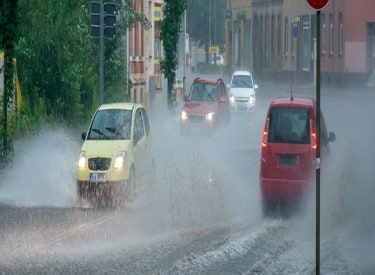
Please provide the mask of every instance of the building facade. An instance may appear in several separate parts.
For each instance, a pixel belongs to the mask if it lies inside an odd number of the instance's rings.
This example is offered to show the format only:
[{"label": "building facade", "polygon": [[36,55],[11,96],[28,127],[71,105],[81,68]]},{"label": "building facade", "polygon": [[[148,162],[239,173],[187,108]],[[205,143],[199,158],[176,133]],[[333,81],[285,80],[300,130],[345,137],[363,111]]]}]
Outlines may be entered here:
[{"label": "building facade", "polygon": [[253,16],[251,1],[245,0],[229,0],[227,4],[227,9],[225,13],[226,25],[226,58],[225,62],[232,70],[237,69],[245,69],[252,70],[253,66],[252,41],[253,34],[252,19],[252,14]]},{"label": "building facade", "polygon": [[159,23],[162,16],[162,0],[151,0],[147,1],[141,0],[133,0],[133,4],[137,12],[145,15],[152,27],[147,29],[140,23],[136,24],[129,32],[128,37],[128,67],[129,79],[131,83],[129,98],[130,101],[144,104],[147,109],[150,105],[150,98],[156,89],[161,89],[161,82],[160,61],[162,53],[160,38],[160,28]]},{"label": "building facade", "polygon": [[[238,52],[240,60],[246,60],[245,52],[252,48],[251,55],[253,73],[259,77],[280,80],[293,80],[303,82],[312,82],[316,76],[317,12],[304,0],[254,0],[240,3],[241,7],[234,5],[235,0],[228,0],[228,7],[232,13],[236,13],[236,9],[247,9],[251,4],[252,16],[246,15],[252,22],[250,46],[245,46],[244,50]],[[321,78],[323,83],[345,85],[351,84],[370,85],[375,82],[375,12],[375,0],[330,0],[321,12],[320,32]],[[227,43],[233,45],[231,32],[235,30],[227,21]],[[233,48],[227,48],[231,51],[230,55],[234,55]],[[235,63],[231,63],[233,70]]]}]

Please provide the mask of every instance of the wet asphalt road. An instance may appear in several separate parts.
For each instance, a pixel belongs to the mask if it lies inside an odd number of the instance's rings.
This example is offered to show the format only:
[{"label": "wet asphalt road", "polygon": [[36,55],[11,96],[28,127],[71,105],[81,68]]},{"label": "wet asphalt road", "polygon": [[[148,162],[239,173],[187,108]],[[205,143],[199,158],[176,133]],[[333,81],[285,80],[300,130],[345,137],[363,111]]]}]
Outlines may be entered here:
[{"label": "wet asphalt road", "polygon": [[[181,138],[178,133],[178,115],[168,115],[163,111],[157,112],[153,110],[151,119],[159,172],[155,181],[139,192],[137,200],[118,209],[93,209],[88,205],[81,207],[74,198],[61,206],[51,203],[39,204],[24,204],[16,199],[0,200],[0,274],[133,274],[266,274],[314,274],[314,212],[309,209],[300,216],[283,219],[263,219],[260,209],[258,180],[260,140],[266,108],[273,97],[290,94],[290,86],[259,82],[256,113],[233,115],[230,129],[220,129],[211,139],[203,139],[199,137]],[[344,90],[322,87],[322,104],[328,128],[336,133],[337,141],[332,147],[334,163],[322,178],[333,184],[328,188],[323,186],[322,211],[322,272],[337,274],[362,274],[371,273],[375,267],[367,255],[373,255],[375,248],[370,243],[375,239],[374,222],[368,218],[375,207],[371,194],[374,190],[373,183],[375,176],[371,165],[373,128],[369,129],[374,117],[373,104],[375,97],[371,90]],[[314,86],[296,86],[295,95],[299,93],[315,97]],[[5,173],[1,176],[0,195],[5,193],[10,181]],[[73,153],[79,146],[80,140],[67,134],[68,139],[73,139],[74,149],[66,153]],[[34,185],[38,189],[31,173],[28,182],[17,183],[21,186]],[[348,248],[356,252],[357,257],[347,257]],[[69,169],[67,178],[74,178],[74,171]],[[71,160],[75,156],[65,156]],[[39,174],[45,171],[34,171]]]}]

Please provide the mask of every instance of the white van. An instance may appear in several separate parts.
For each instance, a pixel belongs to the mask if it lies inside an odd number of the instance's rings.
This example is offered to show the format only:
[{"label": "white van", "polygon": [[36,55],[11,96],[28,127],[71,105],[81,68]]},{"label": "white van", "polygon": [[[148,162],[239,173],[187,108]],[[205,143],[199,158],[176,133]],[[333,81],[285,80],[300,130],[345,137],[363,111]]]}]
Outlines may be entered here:
[{"label": "white van", "polygon": [[253,79],[251,74],[249,71],[241,70],[234,72],[231,78],[231,82],[226,86],[229,90],[230,104],[231,110],[241,112],[249,112],[255,110],[256,102],[256,94],[255,90],[258,89],[258,85],[253,83]]}]

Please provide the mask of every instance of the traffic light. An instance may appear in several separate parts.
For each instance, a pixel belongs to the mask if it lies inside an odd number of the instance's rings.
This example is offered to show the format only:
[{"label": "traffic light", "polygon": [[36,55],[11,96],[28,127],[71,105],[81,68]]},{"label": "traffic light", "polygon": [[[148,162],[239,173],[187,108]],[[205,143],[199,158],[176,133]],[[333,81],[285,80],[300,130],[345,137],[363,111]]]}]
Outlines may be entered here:
[{"label": "traffic light", "polygon": [[116,4],[112,3],[105,3],[104,6],[104,34],[105,38],[114,38],[116,33]]},{"label": "traffic light", "polygon": [[100,28],[103,27],[104,33],[104,38],[110,39],[115,37],[116,33],[116,4],[114,3],[104,3],[103,6],[103,24],[101,27],[101,6],[102,2],[91,2],[91,36],[94,38],[100,38]]},{"label": "traffic light", "polygon": [[95,38],[99,38],[100,36],[100,3],[98,2],[92,2],[91,5],[91,36]]}]

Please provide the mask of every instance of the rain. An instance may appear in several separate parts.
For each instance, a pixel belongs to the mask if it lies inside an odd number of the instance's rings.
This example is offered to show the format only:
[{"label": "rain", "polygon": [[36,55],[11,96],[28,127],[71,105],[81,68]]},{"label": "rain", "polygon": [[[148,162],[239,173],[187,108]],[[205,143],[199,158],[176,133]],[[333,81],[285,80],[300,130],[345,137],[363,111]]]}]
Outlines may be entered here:
[{"label": "rain", "polygon": [[[250,112],[231,112],[230,125],[219,125],[211,136],[202,135],[199,131],[184,135],[180,133],[180,113],[185,102],[183,94],[177,97],[173,113],[168,108],[167,80],[163,78],[152,99],[143,103],[139,96],[135,100],[145,105],[149,118],[154,151],[155,173],[151,179],[137,186],[135,201],[126,201],[116,207],[96,207],[88,200],[80,201],[77,192],[77,166],[83,140],[80,135],[88,130],[89,123],[70,126],[48,123],[31,134],[17,137],[14,142],[14,158],[10,165],[0,171],[0,274],[67,273],[122,274],[315,274],[316,262],[316,187],[311,188],[297,211],[286,210],[271,216],[263,216],[260,180],[261,146],[267,111],[272,100],[278,97],[303,96],[316,98],[316,84],[313,78],[308,80],[269,78],[254,69],[254,82],[258,84],[255,110]],[[374,118],[375,86],[333,84],[321,79],[321,107],[328,130],[335,133],[336,141],[329,144],[331,152],[321,161],[320,210],[320,272],[326,274],[372,274],[375,270],[373,258],[375,251],[375,201],[372,197],[375,192],[375,179],[373,139],[375,135]],[[213,77],[229,83],[236,65],[210,64],[219,70],[202,73],[190,63],[182,72],[181,63],[184,57],[182,52],[177,75],[184,74],[185,94],[189,92],[195,78]],[[229,10],[226,1],[209,0],[212,10],[223,7],[217,3],[224,3],[224,11]],[[224,46],[224,62],[229,62],[229,49]],[[375,57],[375,34],[372,27],[372,50]],[[217,31],[211,26],[212,36]],[[197,54],[190,62],[195,58],[205,58]],[[190,40],[195,33],[189,33]]]}]

